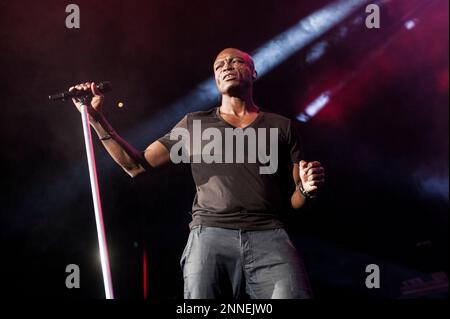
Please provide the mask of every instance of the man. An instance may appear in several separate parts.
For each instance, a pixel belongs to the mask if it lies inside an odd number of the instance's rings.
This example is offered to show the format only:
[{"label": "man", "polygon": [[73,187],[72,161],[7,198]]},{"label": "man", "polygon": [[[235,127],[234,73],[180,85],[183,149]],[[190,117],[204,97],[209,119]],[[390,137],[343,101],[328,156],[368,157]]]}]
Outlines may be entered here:
[{"label": "man", "polygon": [[[192,209],[191,231],[181,261],[184,279],[184,298],[239,298],[246,296],[253,298],[310,298],[311,294],[306,274],[299,256],[283,227],[283,215],[285,211],[286,193],[290,199],[290,207],[300,209],[310,197],[314,197],[324,180],[324,170],[319,162],[306,162],[300,158],[300,146],[290,120],[277,114],[262,111],[253,101],[253,84],[257,75],[252,59],[247,53],[229,47],[218,54],[213,66],[217,87],[222,96],[221,105],[208,111],[189,113],[176,126],[172,131],[153,143],[143,152],[139,152],[120,137],[106,120],[102,112],[103,97],[95,88],[94,83],[79,84],[69,90],[92,90],[93,96],[89,110],[91,124],[110,155],[129,175],[133,177],[181,158],[190,162],[197,190]],[[290,164],[290,183],[286,183],[281,173],[286,163]],[[234,144],[238,139],[242,143],[236,148]],[[80,103],[74,99],[75,105],[80,109]]]}]

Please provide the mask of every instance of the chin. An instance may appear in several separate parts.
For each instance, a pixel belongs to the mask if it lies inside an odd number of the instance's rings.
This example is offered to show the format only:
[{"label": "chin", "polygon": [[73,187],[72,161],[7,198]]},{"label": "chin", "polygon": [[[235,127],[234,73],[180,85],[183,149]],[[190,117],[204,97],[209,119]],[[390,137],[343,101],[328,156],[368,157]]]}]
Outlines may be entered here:
[{"label": "chin", "polygon": [[227,93],[231,90],[232,91],[238,89],[240,85],[237,83],[231,83],[227,84],[227,85],[223,87],[223,92]]},{"label": "chin", "polygon": [[239,94],[244,92],[247,91],[249,86],[248,85],[244,85],[241,83],[230,83],[230,84],[223,88],[223,93],[226,94],[233,96],[234,95],[239,95]]}]

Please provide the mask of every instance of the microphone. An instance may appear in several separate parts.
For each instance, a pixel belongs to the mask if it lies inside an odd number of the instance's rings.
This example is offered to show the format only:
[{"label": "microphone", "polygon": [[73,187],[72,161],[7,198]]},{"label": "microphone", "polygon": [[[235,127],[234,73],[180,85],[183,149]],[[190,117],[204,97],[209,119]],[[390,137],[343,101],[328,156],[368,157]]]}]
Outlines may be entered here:
[{"label": "microphone", "polygon": [[[64,101],[68,99],[80,97],[92,97],[92,91],[90,90],[83,91],[74,89],[76,90],[68,91],[51,95],[48,96],[49,100],[54,101]],[[101,92],[101,93],[105,93],[112,90],[111,85],[109,81],[105,81],[103,82],[97,83],[96,86],[97,90]]]}]

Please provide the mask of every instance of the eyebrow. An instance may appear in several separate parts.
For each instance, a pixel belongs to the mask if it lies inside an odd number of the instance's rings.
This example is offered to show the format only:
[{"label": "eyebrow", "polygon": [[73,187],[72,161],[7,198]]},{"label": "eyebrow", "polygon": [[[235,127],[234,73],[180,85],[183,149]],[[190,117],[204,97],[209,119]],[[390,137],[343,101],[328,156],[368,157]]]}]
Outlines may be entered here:
[{"label": "eyebrow", "polygon": [[246,59],[240,56],[232,56],[232,57],[220,59],[221,60],[217,60],[214,62],[214,66],[215,66],[219,63],[222,63],[224,60],[231,59],[231,60],[237,58],[241,59],[247,62]]}]

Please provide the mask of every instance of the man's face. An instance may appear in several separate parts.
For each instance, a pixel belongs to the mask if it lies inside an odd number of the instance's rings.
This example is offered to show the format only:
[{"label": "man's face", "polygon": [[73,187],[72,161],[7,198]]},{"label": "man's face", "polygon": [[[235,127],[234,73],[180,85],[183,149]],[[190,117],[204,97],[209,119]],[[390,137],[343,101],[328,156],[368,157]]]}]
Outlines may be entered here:
[{"label": "man's face", "polygon": [[217,57],[213,65],[216,83],[218,89],[221,94],[233,94],[233,92],[241,92],[250,88],[253,82],[256,77],[256,73],[254,69],[253,63],[249,55],[237,49],[224,49]]}]

